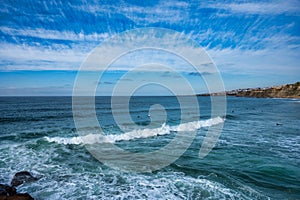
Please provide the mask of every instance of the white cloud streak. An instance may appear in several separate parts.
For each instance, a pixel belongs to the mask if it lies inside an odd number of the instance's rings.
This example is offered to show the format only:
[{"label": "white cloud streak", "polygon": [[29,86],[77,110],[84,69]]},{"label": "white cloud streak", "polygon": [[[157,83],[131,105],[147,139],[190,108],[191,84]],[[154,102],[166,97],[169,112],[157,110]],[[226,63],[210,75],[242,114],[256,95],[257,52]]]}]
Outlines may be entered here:
[{"label": "white cloud streak", "polygon": [[2,26],[0,29],[3,33],[13,36],[22,36],[39,38],[44,39],[64,40],[77,41],[102,41],[110,36],[109,35],[108,33],[104,33],[100,34],[98,33],[86,34],[83,32],[78,33],[80,34],[73,33],[75,32],[68,31],[48,30],[40,28],[34,29],[18,29]]},{"label": "white cloud streak", "polygon": [[127,18],[131,20],[138,25],[148,25],[152,23],[163,22],[172,24],[176,23],[181,22],[187,19],[189,14],[187,10],[190,5],[186,2],[174,1],[160,1],[159,3],[150,7],[146,7],[137,5],[129,4],[125,2],[117,6],[111,5],[102,5],[98,4],[78,6],[74,6],[75,9],[91,13],[95,15],[105,15],[109,16],[113,14],[117,14],[126,16]]},{"label": "white cloud streak", "polygon": [[164,22],[171,23],[171,24],[185,21],[189,17],[187,12],[186,11],[189,5],[188,3],[183,2],[179,2],[161,1],[160,3],[155,6],[150,8],[146,8],[138,6],[121,6],[116,9],[119,13],[122,13],[127,17],[135,22],[135,23],[140,24],[146,25],[151,23]]},{"label": "white cloud streak", "polygon": [[[296,63],[299,63],[299,57],[297,52],[299,52],[299,47],[296,42],[300,40],[299,37],[284,35],[275,35],[272,37],[266,38],[260,41],[266,47],[262,49],[243,49],[242,47],[230,48],[222,48],[218,47],[212,48],[206,47],[206,49],[221,71],[238,74],[255,73],[259,72],[264,73],[264,71],[268,73],[292,73],[299,72],[300,66]],[[77,70],[94,46],[93,46],[83,42],[75,45],[71,48],[66,48],[63,46],[59,46],[55,49],[46,49],[42,46],[38,47],[1,43],[0,54],[3,63],[6,60],[13,62],[1,67],[1,70]],[[123,59],[118,66],[125,66],[116,69],[124,70],[135,63],[134,57],[129,57],[129,59]],[[115,52],[120,50],[118,45],[108,48],[106,53]],[[160,58],[157,62],[168,63],[168,57],[161,61],[161,57],[155,57]],[[188,51],[184,45],[180,47],[182,51]],[[258,40],[254,35],[252,39],[250,36],[247,40]],[[206,34],[213,34],[208,32],[200,37],[209,37],[204,35]],[[162,41],[168,41],[169,35]],[[153,63],[154,56],[151,60]]]},{"label": "white cloud streak", "polygon": [[[239,36],[233,31],[214,32],[210,29],[200,34],[194,33],[193,37],[198,41],[204,39],[220,39],[221,43],[231,37],[233,43],[239,45],[233,49],[231,48],[223,48],[219,46],[213,48],[208,45],[206,49],[215,61],[222,71],[234,73],[255,73],[260,72],[281,73],[290,73],[299,72],[299,58],[298,54],[300,37],[285,34],[277,31],[278,27],[273,28],[269,27],[253,35],[251,30],[256,30],[260,24],[259,20],[249,29],[249,33],[244,33],[242,41]],[[70,70],[77,70],[90,51],[95,47],[95,41],[99,43],[110,36],[108,33],[100,33],[86,34],[82,32],[78,34],[70,31],[47,30],[42,28],[34,29],[18,29],[2,26],[0,30],[6,34],[13,36],[26,36],[44,39],[63,40],[74,41],[78,43],[68,47],[62,44],[54,44],[46,49],[42,44],[39,46],[32,46],[13,44],[2,42],[0,50],[0,59],[11,61],[12,64],[2,65],[1,70],[35,70],[42,69],[49,70],[53,69]],[[136,5],[107,6],[97,5],[75,8],[96,14],[120,14],[124,15],[139,25],[147,25],[158,22],[177,23],[181,23],[189,18],[189,13],[185,11],[191,6],[184,2],[161,1],[160,3],[152,7],[144,7]],[[199,7],[206,7],[215,8],[221,11],[226,11],[230,14],[235,15],[250,15],[254,14],[265,15],[278,15],[282,14],[299,16],[300,10],[299,1],[295,0],[277,0],[279,1],[236,3],[228,3],[202,4]],[[286,30],[296,24],[290,23],[280,29]],[[255,44],[261,48],[252,49],[248,47]],[[114,51],[118,47],[113,47],[108,51]]]},{"label": "white cloud streak", "polygon": [[295,15],[299,16],[300,14],[300,4],[298,0],[278,0],[276,1],[266,1],[268,2],[259,1],[243,3],[218,3],[206,5],[203,6],[207,7],[216,8],[222,10],[226,10],[230,12],[230,13],[251,14],[273,15],[284,14],[291,15]]},{"label": "white cloud streak", "polygon": [[258,75],[256,74],[267,75],[276,75],[280,74],[289,75],[300,74],[300,69],[298,52],[284,49],[264,50],[249,50],[233,49],[227,48],[229,49],[212,49],[207,51],[213,59],[217,65],[220,71],[225,73],[246,75],[247,74]]},{"label": "white cloud streak", "polygon": [[79,49],[75,50],[73,49],[68,49],[62,48],[58,50],[56,49],[46,49],[43,47],[35,47],[23,45],[14,45],[5,43],[1,43],[0,53],[2,62],[8,61],[12,64],[1,65],[0,70],[76,70],[79,68],[80,64],[84,59],[87,56],[87,52],[83,52]]}]

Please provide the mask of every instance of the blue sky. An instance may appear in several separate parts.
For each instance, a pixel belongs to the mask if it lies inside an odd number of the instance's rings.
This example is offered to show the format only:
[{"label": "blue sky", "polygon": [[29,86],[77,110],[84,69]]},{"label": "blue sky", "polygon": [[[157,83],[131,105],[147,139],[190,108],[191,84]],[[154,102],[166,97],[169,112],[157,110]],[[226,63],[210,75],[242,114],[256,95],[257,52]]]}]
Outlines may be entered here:
[{"label": "blue sky", "polygon": [[[153,0],[145,1],[133,0],[111,1],[55,0],[43,1],[14,1],[2,0],[0,11],[0,35],[1,39],[0,56],[0,95],[71,95],[76,72],[92,50],[104,41],[112,36],[134,28],[153,27],[168,28],[181,33],[195,41],[206,50],[217,66],[221,73],[227,90],[238,88],[265,86],[296,82],[300,80],[300,0],[254,1],[187,1],[167,0],[163,1]],[[103,87],[111,88],[116,80],[116,72],[111,72],[102,83]],[[192,73],[186,73],[185,77],[196,84],[198,80]],[[196,91],[201,92],[202,88]]]}]

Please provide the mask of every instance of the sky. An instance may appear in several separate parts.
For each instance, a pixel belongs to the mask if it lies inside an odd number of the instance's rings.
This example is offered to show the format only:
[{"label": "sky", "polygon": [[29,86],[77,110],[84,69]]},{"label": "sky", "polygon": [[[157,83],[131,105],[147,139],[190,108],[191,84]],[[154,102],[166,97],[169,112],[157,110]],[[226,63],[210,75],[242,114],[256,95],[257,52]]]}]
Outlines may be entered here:
[{"label": "sky", "polygon": [[[67,96],[71,95],[78,71],[83,63],[94,49],[112,37],[133,29],[150,27],[167,29],[176,32],[193,41],[205,50],[216,66],[222,77],[226,90],[241,88],[270,86],[296,82],[300,80],[300,0],[278,0],[266,1],[262,0],[189,1],[167,0],[117,0],[113,1],[107,0],[49,0],[45,1],[27,0],[2,0],[0,10],[0,96],[33,96],[37,95],[45,96],[50,95]],[[124,68],[114,68],[106,72],[102,80],[98,84],[99,92],[103,95],[110,94],[120,77],[130,69]],[[181,75],[191,83],[197,93],[205,92],[202,86],[203,82],[200,76],[186,69],[183,65],[174,62],[169,65],[177,65],[177,69]],[[157,92],[156,87],[147,88],[149,94]],[[158,73],[146,72],[142,74],[152,74],[158,77]],[[178,85],[178,81],[171,79],[174,85]],[[116,49],[110,49],[111,53]],[[160,74],[162,78],[166,75]]]}]

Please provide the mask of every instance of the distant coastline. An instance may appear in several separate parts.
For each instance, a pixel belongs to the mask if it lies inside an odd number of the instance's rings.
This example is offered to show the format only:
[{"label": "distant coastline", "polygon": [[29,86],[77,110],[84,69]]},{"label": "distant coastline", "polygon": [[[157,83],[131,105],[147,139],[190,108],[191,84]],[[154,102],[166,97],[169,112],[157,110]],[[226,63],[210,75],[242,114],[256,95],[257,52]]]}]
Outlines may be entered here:
[{"label": "distant coastline", "polygon": [[226,94],[222,93],[202,94],[197,95],[200,96],[211,96],[209,95],[216,96],[220,96],[224,95],[241,97],[245,97],[266,98],[300,98],[300,82],[297,82],[293,84],[288,84],[277,86],[268,87],[262,88],[254,88],[238,89],[224,92]]}]

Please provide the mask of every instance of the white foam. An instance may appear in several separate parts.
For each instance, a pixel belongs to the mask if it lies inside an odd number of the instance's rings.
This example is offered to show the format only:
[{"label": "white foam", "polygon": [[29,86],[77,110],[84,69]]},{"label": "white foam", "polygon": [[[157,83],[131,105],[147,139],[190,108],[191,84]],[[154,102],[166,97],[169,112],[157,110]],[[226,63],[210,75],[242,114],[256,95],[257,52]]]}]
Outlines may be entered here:
[{"label": "white foam", "polygon": [[49,142],[53,142],[61,144],[77,144],[75,145],[84,144],[107,143],[114,143],[120,141],[127,141],[131,140],[138,139],[153,137],[170,134],[173,131],[194,131],[203,127],[208,127],[219,124],[224,122],[225,118],[217,117],[206,120],[203,120],[191,122],[183,123],[176,126],[171,126],[164,124],[161,127],[152,129],[139,129],[128,132],[122,134],[114,135],[110,135],[90,134],[83,136],[73,137],[69,138],[57,137],[44,137]]}]

